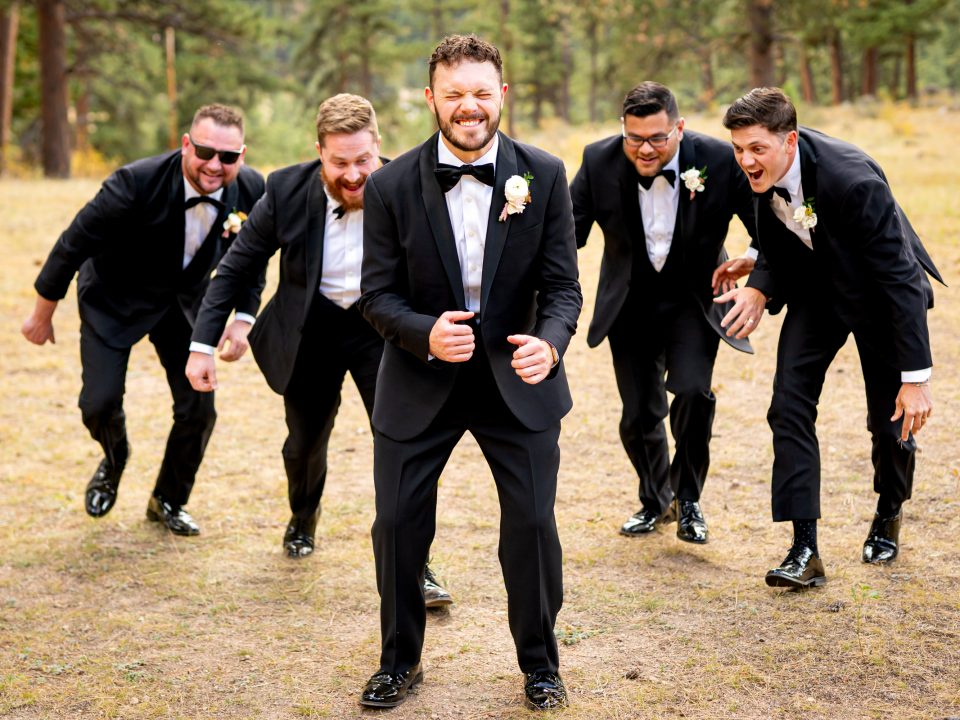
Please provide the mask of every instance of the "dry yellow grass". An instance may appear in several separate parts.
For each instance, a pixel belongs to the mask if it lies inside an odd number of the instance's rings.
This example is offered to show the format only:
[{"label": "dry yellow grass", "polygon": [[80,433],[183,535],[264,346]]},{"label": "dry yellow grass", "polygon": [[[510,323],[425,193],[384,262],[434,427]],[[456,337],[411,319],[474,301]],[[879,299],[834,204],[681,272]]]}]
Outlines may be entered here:
[{"label": "dry yellow grass", "polygon": [[[204,529],[200,538],[175,539],[142,516],[169,426],[170,398],[149,343],[132,353],[126,400],[133,451],[115,510],[99,522],[83,514],[83,488],[100,457],[80,423],[77,301],[73,289],[56,315],[57,346],[31,347],[19,335],[19,325],[33,303],[32,280],[52,241],[97,187],[96,181],[0,181],[0,230],[6,254],[0,270],[0,394],[0,716],[7,718],[335,718],[360,716],[356,694],[377,663],[379,635],[369,528],[373,518],[370,438],[357,393],[349,385],[338,420],[317,554],[299,564],[282,558],[280,540],[287,512],[280,448],[284,434],[281,400],[267,389],[250,358],[221,369],[220,420],[189,507]],[[956,289],[941,289],[931,318],[935,363],[935,418],[922,435],[914,498],[907,507],[901,560],[889,569],[861,565],[858,554],[873,511],[863,391],[854,349],[846,347],[827,376],[819,426],[825,468],[821,544],[830,583],[809,593],[782,593],[763,586],[762,572],[779,561],[789,542],[789,527],[770,523],[768,486],[771,451],[766,415],[779,320],[767,317],[755,335],[757,355],[748,357],[721,349],[715,379],[719,401],[712,472],[703,499],[713,538],[704,548],[685,545],[668,532],[637,540],[617,536],[618,525],[636,508],[635,479],[617,438],[619,405],[607,348],[589,351],[580,332],[566,357],[576,406],[565,422],[557,514],[565,552],[566,601],[558,622],[563,670],[572,698],[563,718],[937,718],[960,714],[960,460],[957,443],[960,316]],[[498,514],[494,486],[475,444],[468,438],[456,452],[441,482],[435,564],[458,601],[449,613],[428,618],[425,684],[392,718],[525,718],[496,553]],[[877,157],[948,281],[960,278],[959,218],[953,138],[960,136],[960,116],[894,107],[875,112],[821,112],[804,120],[857,143]],[[533,140],[565,157],[575,171],[581,146],[613,129],[554,129]],[[581,328],[592,314],[601,242],[598,234],[581,256],[586,303]],[[689,126],[721,134],[716,118],[688,118]],[[739,228],[730,246],[737,252],[746,242]]]}]

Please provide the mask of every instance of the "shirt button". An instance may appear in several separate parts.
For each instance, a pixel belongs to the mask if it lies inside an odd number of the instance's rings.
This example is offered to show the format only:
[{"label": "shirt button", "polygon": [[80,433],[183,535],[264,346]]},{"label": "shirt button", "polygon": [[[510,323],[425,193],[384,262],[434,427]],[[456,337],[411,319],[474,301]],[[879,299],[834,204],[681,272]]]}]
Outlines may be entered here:
[{"label": "shirt button", "polygon": [[465,202],[470,203],[474,202],[473,201],[473,198],[469,196],[468,195],[465,199]]}]

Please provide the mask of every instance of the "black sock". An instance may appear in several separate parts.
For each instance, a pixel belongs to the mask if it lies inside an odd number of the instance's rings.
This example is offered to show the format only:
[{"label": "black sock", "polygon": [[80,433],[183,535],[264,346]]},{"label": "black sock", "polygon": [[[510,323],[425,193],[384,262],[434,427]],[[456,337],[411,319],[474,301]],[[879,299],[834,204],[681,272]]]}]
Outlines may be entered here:
[{"label": "black sock", "polygon": [[888,496],[881,494],[878,499],[877,512],[880,518],[885,519],[891,518],[899,514],[902,505],[902,501],[894,499]]},{"label": "black sock", "polygon": [[793,542],[794,546],[801,545],[808,547],[818,554],[817,541],[817,520],[793,520],[794,536]]}]

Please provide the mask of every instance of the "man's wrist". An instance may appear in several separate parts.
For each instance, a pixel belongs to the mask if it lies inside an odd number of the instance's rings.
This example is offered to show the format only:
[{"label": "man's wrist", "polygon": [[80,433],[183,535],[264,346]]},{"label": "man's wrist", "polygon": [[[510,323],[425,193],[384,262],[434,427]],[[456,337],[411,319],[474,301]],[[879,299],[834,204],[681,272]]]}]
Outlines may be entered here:
[{"label": "man's wrist", "polygon": [[554,345],[548,340],[542,339],[542,341],[548,345],[551,355],[551,369],[556,366],[559,362],[559,355],[558,351]]},{"label": "man's wrist", "polygon": [[234,319],[245,322],[251,325],[251,326],[255,323],[256,319],[253,315],[247,313],[241,312],[236,312]]},{"label": "man's wrist", "polygon": [[922,370],[908,371],[901,371],[901,382],[904,384],[910,384],[920,386],[929,384],[932,374],[932,368],[927,368]]}]

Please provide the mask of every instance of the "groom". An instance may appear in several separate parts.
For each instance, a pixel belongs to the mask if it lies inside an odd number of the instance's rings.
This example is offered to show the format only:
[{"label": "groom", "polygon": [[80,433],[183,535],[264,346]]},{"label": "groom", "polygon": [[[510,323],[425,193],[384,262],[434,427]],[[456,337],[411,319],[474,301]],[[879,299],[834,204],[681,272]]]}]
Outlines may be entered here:
[{"label": "groom", "polygon": [[561,359],[575,330],[581,305],[571,204],[561,160],[497,132],[505,92],[500,54],[494,46],[473,36],[450,36],[438,45],[429,61],[430,84],[424,93],[441,131],[369,177],[366,189],[361,311],[386,340],[373,413],[376,518],[372,531],[381,608],[382,648],[379,671],[370,678],[359,701],[366,707],[394,707],[423,676],[421,662],[425,617],[421,585],[423,567],[434,532],[438,478],[459,439],[469,430],[490,464],[499,495],[501,515],[499,555],[508,594],[508,616],[529,703],[536,709],[552,708],[566,703],[553,627],[562,602],[561,551],[554,517],[560,421],[572,405]]}]

